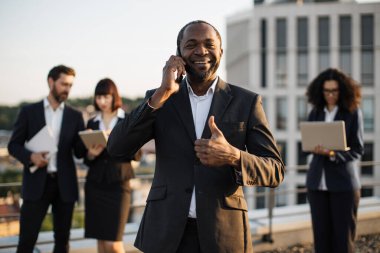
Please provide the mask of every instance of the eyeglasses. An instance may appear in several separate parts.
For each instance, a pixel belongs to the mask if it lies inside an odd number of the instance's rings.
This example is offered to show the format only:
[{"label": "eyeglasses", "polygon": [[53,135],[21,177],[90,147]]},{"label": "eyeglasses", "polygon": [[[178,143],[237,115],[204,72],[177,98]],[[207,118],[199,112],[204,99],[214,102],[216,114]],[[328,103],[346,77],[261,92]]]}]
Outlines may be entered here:
[{"label": "eyeglasses", "polygon": [[339,93],[339,89],[323,89],[323,92],[327,95],[331,95],[329,94],[333,95],[337,95]]}]

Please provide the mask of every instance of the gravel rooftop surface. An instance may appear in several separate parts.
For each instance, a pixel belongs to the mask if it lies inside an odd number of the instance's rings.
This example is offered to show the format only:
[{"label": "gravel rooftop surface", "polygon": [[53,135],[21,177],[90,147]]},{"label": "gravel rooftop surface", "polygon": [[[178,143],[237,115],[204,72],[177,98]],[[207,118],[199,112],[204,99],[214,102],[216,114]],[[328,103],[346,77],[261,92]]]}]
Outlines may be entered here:
[{"label": "gravel rooftop surface", "polygon": [[[373,234],[369,235],[366,235],[360,236],[356,239],[355,244],[355,253],[380,253],[380,234]],[[287,248],[279,248],[275,250],[264,252],[267,253],[313,253],[313,244],[309,243],[311,244],[298,245],[294,245]]]}]

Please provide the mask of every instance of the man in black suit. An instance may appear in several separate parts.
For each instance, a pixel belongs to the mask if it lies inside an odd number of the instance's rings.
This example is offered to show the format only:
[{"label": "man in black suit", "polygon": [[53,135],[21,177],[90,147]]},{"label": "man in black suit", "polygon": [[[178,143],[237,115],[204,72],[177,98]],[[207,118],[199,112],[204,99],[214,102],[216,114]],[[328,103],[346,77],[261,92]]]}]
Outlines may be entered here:
[{"label": "man in black suit", "polygon": [[[253,252],[246,202],[242,186],[261,186],[276,187],[281,183],[284,177],[285,168],[268,125],[262,106],[260,96],[252,92],[224,82],[216,74],[223,51],[219,32],[211,25],[204,21],[194,21],[184,26],[177,36],[177,56],[171,56],[164,67],[161,86],[154,91],[148,92],[145,101],[113,129],[108,142],[108,150],[111,155],[119,158],[131,156],[150,139],[155,139],[156,151],[156,164],[155,173],[144,213],[134,246],[147,253],[228,253],[232,252],[247,253]],[[181,81],[181,76],[186,73],[186,77]]]},{"label": "man in black suit", "polygon": [[[75,77],[75,71],[71,68],[61,65],[51,68],[47,79],[50,91],[47,97],[42,101],[22,107],[15,124],[8,147],[9,153],[20,161],[24,166],[23,174],[22,193],[23,202],[20,217],[20,232],[17,253],[32,253],[43,220],[50,205],[52,206],[55,245],[53,253],[69,252],[69,238],[74,204],[78,197],[78,192],[76,168],[73,158],[73,150],[76,157],[83,157],[86,151],[77,133],[84,129],[84,121],[80,112],[68,106],[63,102],[67,99]],[[46,124],[57,147],[57,152],[50,154],[46,152],[34,152],[25,148],[25,143],[35,136]],[[38,167],[34,172],[31,167]]]}]

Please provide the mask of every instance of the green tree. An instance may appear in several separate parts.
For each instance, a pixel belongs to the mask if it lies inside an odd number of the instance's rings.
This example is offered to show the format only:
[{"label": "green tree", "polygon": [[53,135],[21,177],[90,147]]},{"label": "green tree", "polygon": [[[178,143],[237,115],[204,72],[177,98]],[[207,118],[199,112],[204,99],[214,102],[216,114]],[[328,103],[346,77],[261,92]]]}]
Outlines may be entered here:
[{"label": "green tree", "polygon": [[[0,183],[20,182],[22,181],[22,171],[13,169],[8,169],[1,173],[0,174]],[[8,187],[1,187],[0,190],[0,197],[6,197],[8,192],[9,191],[10,191],[14,194],[20,194],[20,187],[18,186],[12,186]]]},{"label": "green tree", "polygon": [[[28,102],[22,102],[16,106],[10,106],[0,105],[0,129],[7,130],[12,130],[15,121],[18,114],[19,109],[24,106],[30,103]],[[87,97],[85,98],[72,98],[67,101],[68,104],[76,108],[81,109],[85,108],[89,105],[92,105],[93,101],[93,97]],[[140,104],[143,100],[143,98],[130,99],[128,98],[122,97],[123,105],[127,112],[129,112]]]},{"label": "green tree", "polygon": [[12,128],[17,115],[18,114],[19,106],[0,106],[0,129],[7,130],[11,130]]}]

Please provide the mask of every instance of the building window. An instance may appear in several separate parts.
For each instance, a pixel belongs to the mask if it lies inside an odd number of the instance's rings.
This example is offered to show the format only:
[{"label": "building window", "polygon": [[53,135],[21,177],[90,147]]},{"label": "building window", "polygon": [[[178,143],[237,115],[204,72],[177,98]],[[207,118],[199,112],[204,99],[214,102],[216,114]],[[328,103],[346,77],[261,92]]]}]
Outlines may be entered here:
[{"label": "building window", "polygon": [[374,195],[373,192],[373,187],[362,187],[361,190],[361,197],[370,197]]},{"label": "building window", "polygon": [[330,65],[330,61],[329,56],[330,58],[329,50],[320,50],[318,56],[318,68],[319,72],[321,72],[327,69]]},{"label": "building window", "polygon": [[318,71],[320,72],[330,67],[330,22],[329,17],[319,17],[318,20]]},{"label": "building window", "polygon": [[303,87],[307,86],[308,82],[308,53],[299,51],[297,57],[297,85],[299,86],[303,86]]},{"label": "building window", "polygon": [[347,74],[350,75],[352,74],[352,31],[352,25],[351,16],[340,16],[339,21],[339,54],[340,52],[339,59],[340,69]]},{"label": "building window", "polygon": [[261,26],[261,53],[260,51],[261,59],[261,87],[266,87],[267,85],[267,75],[266,77],[267,70],[267,41],[266,37],[267,33],[267,24],[265,19],[262,19],[260,24]]},{"label": "building window", "polygon": [[302,17],[297,19],[297,85],[300,86],[307,86],[308,80],[308,22],[307,18]]},{"label": "building window", "polygon": [[[307,155],[303,152],[302,148],[302,144],[301,142],[297,142],[297,165],[300,166],[307,165]],[[297,172],[302,174],[307,172],[307,169],[301,168],[303,169],[297,169]]]},{"label": "building window", "polygon": [[261,209],[265,208],[265,194],[266,188],[264,187],[256,187],[256,194],[257,192],[256,201],[256,209]]},{"label": "building window", "polygon": [[287,98],[285,97],[280,97],[276,98],[276,128],[279,130],[286,130],[287,128]]},{"label": "building window", "polygon": [[287,197],[286,193],[282,193],[282,191],[286,191],[286,184],[282,183],[280,186],[275,189],[276,193],[275,198],[275,206],[277,207],[286,206],[287,202]]},{"label": "building window", "polygon": [[308,106],[307,101],[305,97],[297,97],[297,121],[296,123],[299,130],[299,128],[300,122],[305,121],[307,121],[308,115]]},{"label": "building window", "polygon": [[266,116],[268,115],[267,112],[267,108],[268,110],[267,105],[267,98],[262,96],[261,97],[262,106]]},{"label": "building window", "polygon": [[[365,143],[364,146],[364,154],[362,157],[362,161],[369,161],[373,162],[374,157],[374,153],[373,151],[374,147],[373,143]],[[373,176],[373,165],[368,165],[370,166],[362,166],[361,169],[361,175],[372,176]]]},{"label": "building window", "polygon": [[286,163],[287,165],[287,157],[286,159],[287,153],[287,146],[286,141],[277,141],[277,147],[281,155],[282,159],[285,165]]},{"label": "building window", "polygon": [[374,130],[374,101],[373,97],[364,97],[363,96],[361,105],[363,113],[364,129],[365,132],[373,132]]},{"label": "building window", "polygon": [[297,188],[297,204],[303,204],[307,203],[307,195],[305,185],[298,185]]},{"label": "building window", "polygon": [[372,14],[361,15],[361,84],[364,86],[374,86],[374,22]]},{"label": "building window", "polygon": [[276,20],[276,55],[275,78],[275,83],[277,87],[286,87],[287,85],[287,56],[286,52],[287,44],[286,39],[287,41],[286,19],[282,18],[280,18]]}]

